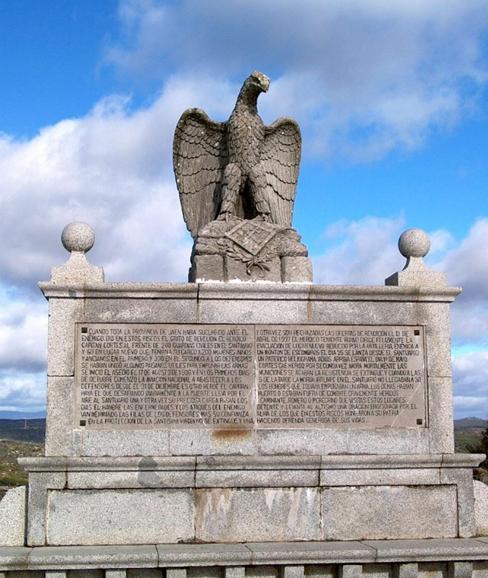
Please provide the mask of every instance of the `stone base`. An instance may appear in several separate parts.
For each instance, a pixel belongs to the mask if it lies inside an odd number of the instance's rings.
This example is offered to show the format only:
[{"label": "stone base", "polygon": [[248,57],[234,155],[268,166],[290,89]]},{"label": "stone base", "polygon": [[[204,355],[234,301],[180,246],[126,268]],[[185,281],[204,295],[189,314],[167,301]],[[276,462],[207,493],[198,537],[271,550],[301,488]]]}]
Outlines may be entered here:
[{"label": "stone base", "polygon": [[260,281],[283,282],[312,282],[312,267],[306,247],[300,242],[300,237],[295,230],[268,223],[258,217],[250,221],[244,221],[236,217],[231,217],[227,220],[217,220],[210,223],[201,230],[194,244],[189,275],[189,282],[220,281]]},{"label": "stone base", "polygon": [[24,458],[21,463],[29,470],[27,545],[34,546],[124,545],[153,543],[274,542],[340,540],[363,540],[472,537],[476,532],[474,510],[472,468],[480,462],[482,456],[453,454],[441,456],[430,455],[418,456],[226,456],[157,458]]}]

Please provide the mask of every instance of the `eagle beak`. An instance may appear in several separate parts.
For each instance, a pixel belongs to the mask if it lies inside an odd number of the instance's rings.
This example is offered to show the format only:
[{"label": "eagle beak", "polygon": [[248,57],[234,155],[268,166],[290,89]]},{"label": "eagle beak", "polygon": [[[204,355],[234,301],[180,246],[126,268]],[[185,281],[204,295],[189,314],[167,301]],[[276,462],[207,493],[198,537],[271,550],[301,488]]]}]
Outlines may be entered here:
[{"label": "eagle beak", "polygon": [[266,92],[268,91],[270,84],[270,80],[266,77],[264,78],[263,78],[261,83],[263,91]]}]

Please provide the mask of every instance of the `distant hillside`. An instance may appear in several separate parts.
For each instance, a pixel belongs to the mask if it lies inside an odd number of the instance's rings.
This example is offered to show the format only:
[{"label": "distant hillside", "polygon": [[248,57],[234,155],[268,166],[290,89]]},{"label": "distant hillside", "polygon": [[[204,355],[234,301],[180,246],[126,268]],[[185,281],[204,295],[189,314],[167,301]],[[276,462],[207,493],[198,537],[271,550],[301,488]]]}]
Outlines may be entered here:
[{"label": "distant hillside", "polygon": [[11,420],[24,419],[37,419],[46,417],[46,410],[35,412],[11,411],[0,411],[0,419],[7,419]]},{"label": "distant hillside", "polygon": [[463,431],[477,429],[484,429],[488,428],[488,420],[486,420],[474,417],[468,417],[462,419],[454,420],[454,427],[456,431]]},{"label": "distant hillside", "polygon": [[32,442],[43,443],[45,436],[45,418],[40,418],[38,419],[0,419],[0,439],[28,442]]}]

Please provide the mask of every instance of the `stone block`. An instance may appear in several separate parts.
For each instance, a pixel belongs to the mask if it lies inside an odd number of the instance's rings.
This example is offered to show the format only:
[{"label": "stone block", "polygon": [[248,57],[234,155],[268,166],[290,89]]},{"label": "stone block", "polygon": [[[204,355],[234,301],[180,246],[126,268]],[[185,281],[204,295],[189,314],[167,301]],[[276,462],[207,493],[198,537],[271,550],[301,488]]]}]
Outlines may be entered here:
[{"label": "stone block", "polygon": [[452,382],[450,378],[431,378],[429,382],[428,395],[429,393],[429,402],[428,407],[431,408],[429,415],[429,449],[430,453],[444,453],[449,454],[454,453],[453,409],[452,390]]},{"label": "stone block", "polygon": [[440,471],[440,484],[455,484],[457,492],[458,533],[459,537],[470,537],[475,535],[476,526],[475,523],[474,500],[473,487],[472,470],[465,468],[442,467]]},{"label": "stone block", "polygon": [[97,430],[84,430],[82,433],[82,455],[87,456],[132,456],[169,455],[169,434],[168,430],[155,430],[151,431],[141,430],[111,431]]},{"label": "stone block", "polygon": [[229,282],[236,281],[251,281],[251,275],[247,271],[247,267],[245,263],[239,260],[233,258],[226,255],[224,261],[225,281]]},{"label": "stone block", "polygon": [[234,301],[230,300],[201,300],[199,310],[199,321],[202,323],[267,323],[271,324],[275,323],[279,324],[284,323],[308,323],[308,313],[306,301],[275,301],[238,299]]},{"label": "stone block", "polygon": [[281,429],[261,429],[257,433],[258,452],[263,455],[272,455],[276,454],[289,455],[316,455],[325,454],[332,452],[347,453],[349,433],[348,430],[326,429],[297,429],[291,430]]},{"label": "stone block", "polygon": [[287,565],[282,568],[281,578],[304,578],[304,565]]},{"label": "stone block", "polygon": [[164,578],[162,570],[157,568],[139,568],[135,569],[127,569],[127,578]]},{"label": "stone block", "polygon": [[367,564],[362,566],[363,578],[393,578],[391,575],[391,566],[388,564]]},{"label": "stone block", "polygon": [[28,560],[32,549],[18,546],[0,546],[0,571],[11,570],[12,567],[19,567],[23,568],[27,567]]},{"label": "stone block", "polygon": [[127,571],[124,569],[120,569],[118,570],[106,570],[105,573],[105,578],[127,578]]},{"label": "stone block", "polygon": [[281,265],[279,257],[275,257],[264,263],[260,266],[253,266],[248,268],[248,264],[228,256],[224,256],[224,269],[225,281],[230,282],[238,281],[245,282],[265,281],[268,282],[281,282]]},{"label": "stone block", "polygon": [[0,502],[0,546],[24,546],[26,537],[25,526],[26,500],[26,486],[19,486],[19,487],[8,490]]},{"label": "stone block", "polygon": [[191,490],[97,490],[51,492],[49,502],[47,541],[48,545],[81,545],[174,543],[193,538],[193,494]]},{"label": "stone block", "polygon": [[308,257],[300,256],[285,256],[281,258],[281,276],[283,282],[302,282],[311,283],[313,279],[312,265],[311,261]]},{"label": "stone block", "polygon": [[363,573],[363,569],[362,565],[358,564],[344,564],[339,567],[338,578],[362,578]]},{"label": "stone block", "polygon": [[217,470],[213,471],[196,471],[195,487],[205,488],[245,487],[298,487],[317,486],[319,477],[318,470],[250,470],[246,471],[230,470]]},{"label": "stone block", "polygon": [[224,281],[224,261],[222,255],[195,255],[192,260],[192,266],[190,272],[190,281],[199,282],[212,280],[219,281]]},{"label": "stone block", "polygon": [[195,323],[197,319],[197,298],[189,299],[185,295],[180,298],[165,298],[164,294],[156,294],[151,298],[121,298],[112,298],[108,297],[103,299],[89,298],[85,299],[85,306],[83,316],[83,322],[144,323]]},{"label": "stone block", "polygon": [[82,318],[83,306],[83,301],[79,299],[50,299],[49,304],[48,350],[48,376],[74,376],[74,323]]},{"label": "stone block", "polygon": [[166,571],[166,578],[186,578],[187,576],[187,569],[185,568],[167,568]]},{"label": "stone block", "polygon": [[320,500],[317,488],[293,488],[279,489],[264,488],[262,489],[196,489],[196,509],[195,526],[196,538],[204,541],[215,542],[223,541],[230,542],[308,540],[320,540]]},{"label": "stone block", "polygon": [[473,570],[473,562],[450,562],[448,565],[448,578],[472,578]]},{"label": "stone block", "polygon": [[406,563],[402,564],[395,564],[393,568],[393,578],[418,578],[418,563]]},{"label": "stone block", "polygon": [[155,546],[141,545],[137,546],[127,545],[120,546],[64,546],[52,547],[48,546],[32,549],[29,558],[29,569],[63,569],[68,568],[72,570],[103,569],[154,568],[158,563],[157,551]]},{"label": "stone block", "polygon": [[414,428],[386,428],[355,430],[350,430],[350,434],[348,438],[348,453],[357,454],[429,454],[429,430],[424,427],[416,427]]},{"label": "stone block", "polygon": [[195,474],[193,470],[183,471],[171,471],[141,470],[139,471],[88,471],[84,472],[72,471],[68,471],[67,478],[67,488],[72,489],[119,489],[142,488],[173,488],[194,487],[194,482]]},{"label": "stone block", "polygon": [[419,303],[417,307],[419,323],[425,324],[425,330],[427,346],[427,370],[429,377],[451,377],[452,372],[451,367],[450,328],[449,303]]},{"label": "stone block", "polygon": [[52,489],[61,489],[65,487],[66,481],[66,476],[65,472],[59,471],[54,472],[33,472],[29,474],[29,482],[27,518],[27,544],[31,546],[43,546],[46,542],[46,525],[48,498],[48,492]]},{"label": "stone block", "polygon": [[72,431],[74,427],[74,377],[48,377],[47,402],[46,436],[45,451],[45,455],[50,456],[68,456],[75,455],[77,449],[74,445]]},{"label": "stone block", "polygon": [[249,455],[256,452],[256,433],[250,429],[233,429],[221,430],[199,429],[177,429],[169,431],[169,448],[170,454],[175,456],[182,455],[197,455],[226,454]]},{"label": "stone block", "polygon": [[351,469],[346,470],[326,469],[321,470],[320,475],[320,486],[367,486],[406,485],[434,485],[439,484],[439,468],[391,469]]},{"label": "stone block", "polygon": [[[67,571],[58,570],[56,571],[46,571],[45,574],[45,578],[66,578],[67,576]],[[115,578],[117,577],[112,577]]]},{"label": "stone block", "polygon": [[347,540],[425,538],[452,537],[457,536],[457,498],[455,486],[406,487],[402,486],[367,486],[350,488],[324,488],[322,495],[322,517],[324,529],[324,539],[329,540]]},{"label": "stone block", "polygon": [[473,482],[474,486],[474,508],[475,514],[476,536],[488,536],[488,485],[476,480]]},{"label": "stone block", "polygon": [[310,323],[337,324],[368,325],[418,325],[419,321],[416,303],[408,303],[387,302],[380,300],[369,301],[361,299],[344,300],[347,294],[344,294],[342,299],[337,299],[325,301],[311,298],[310,305]]},{"label": "stone block", "polygon": [[245,545],[239,544],[178,544],[174,545],[157,545],[160,566],[178,567],[183,566],[221,566],[239,564],[246,565],[251,563],[251,552]]},{"label": "stone block", "polygon": [[227,578],[245,578],[246,574],[246,570],[245,567],[241,566],[237,566],[233,567],[226,567],[225,570],[224,577]]},{"label": "stone block", "polygon": [[307,565],[312,564],[329,564],[365,562],[375,562],[375,549],[354,541],[342,541],[340,542],[286,542],[264,543],[251,543],[246,546],[251,550],[254,563],[259,564],[273,564],[273,565],[302,563]]}]

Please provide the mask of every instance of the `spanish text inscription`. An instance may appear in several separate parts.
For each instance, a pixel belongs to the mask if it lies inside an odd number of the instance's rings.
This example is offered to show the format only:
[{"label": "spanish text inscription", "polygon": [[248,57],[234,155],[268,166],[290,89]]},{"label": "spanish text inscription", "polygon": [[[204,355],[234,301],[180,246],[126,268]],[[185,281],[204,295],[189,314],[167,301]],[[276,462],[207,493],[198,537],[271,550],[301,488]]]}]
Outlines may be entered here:
[{"label": "spanish text inscription", "polygon": [[220,428],[237,427],[279,428],[342,427],[416,427],[425,425],[425,381],[423,328],[414,326],[228,325],[142,324],[115,324],[90,323],[77,325],[76,384],[76,418],[83,427],[104,429],[198,427]]}]

